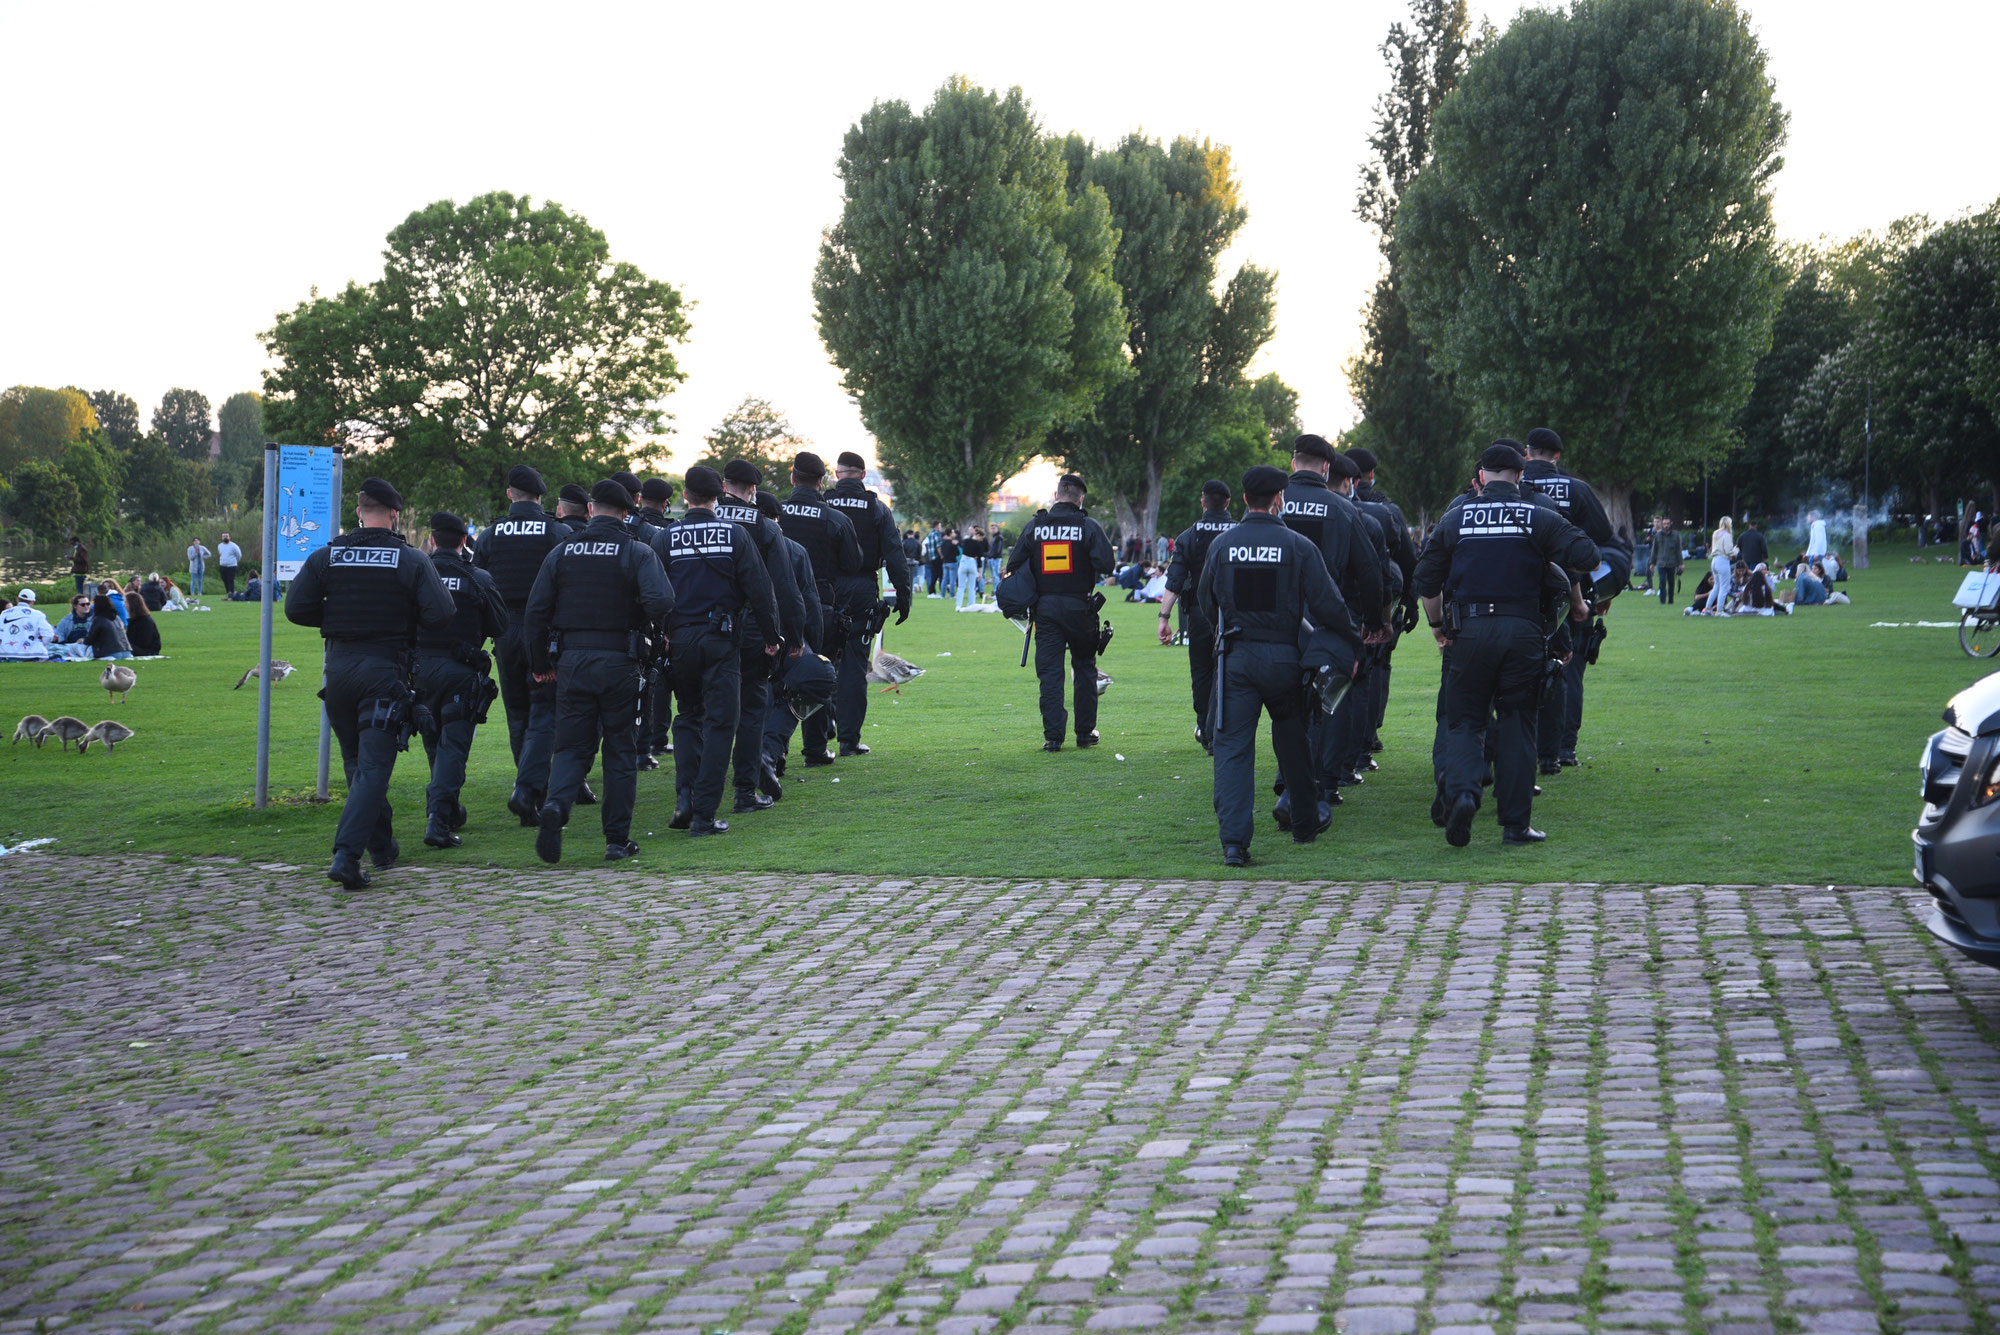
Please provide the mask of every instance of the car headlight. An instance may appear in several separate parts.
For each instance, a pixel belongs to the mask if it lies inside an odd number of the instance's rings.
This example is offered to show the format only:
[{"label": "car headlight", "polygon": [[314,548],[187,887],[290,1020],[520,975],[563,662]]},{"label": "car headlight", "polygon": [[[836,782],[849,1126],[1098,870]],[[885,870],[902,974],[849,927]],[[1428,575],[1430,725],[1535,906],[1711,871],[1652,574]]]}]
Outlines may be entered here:
[{"label": "car headlight", "polygon": [[1969,806],[1976,808],[1984,805],[2000,797],[2000,748],[1996,748],[1993,758],[1987,763],[1972,792],[1969,802]]}]

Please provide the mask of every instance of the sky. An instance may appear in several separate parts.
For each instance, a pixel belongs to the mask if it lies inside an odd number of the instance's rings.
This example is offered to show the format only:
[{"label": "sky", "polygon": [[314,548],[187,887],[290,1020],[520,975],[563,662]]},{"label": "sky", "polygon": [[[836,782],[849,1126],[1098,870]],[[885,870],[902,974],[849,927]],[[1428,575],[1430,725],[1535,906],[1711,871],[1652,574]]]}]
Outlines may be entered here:
[{"label": "sky", "polygon": [[[1251,217],[1225,263],[1252,261],[1278,272],[1278,331],[1251,372],[1275,371],[1300,392],[1306,428],[1331,436],[1356,419],[1342,368],[1361,340],[1360,311],[1378,268],[1373,233],[1353,216],[1357,174],[1387,71],[1377,48],[1407,0],[1258,3],[765,4],[405,3],[326,5],[16,5],[0,11],[11,59],[0,87],[0,156],[14,185],[0,214],[0,382],[122,389],[149,414],[169,386],[197,388],[213,402],[258,385],[267,361],[257,335],[307,294],[379,277],[385,233],[420,206],[501,189],[559,202],[607,233],[613,255],[679,287],[693,308],[666,448],[686,464],[709,429],[746,394],[769,399],[824,452],[873,450],[815,331],[809,281],[822,231],[839,213],[836,159],[843,132],[878,99],[924,105],[947,76],[1024,89],[1046,128],[1109,143],[1129,132],[1205,138],[1230,146]],[[1920,211],[1942,219],[2000,197],[1987,64],[2000,39],[2000,5],[1988,0],[1907,0],[1890,10],[1838,0],[1747,0],[1792,130],[1774,195],[1785,237],[1845,236]],[[1474,15],[1504,26],[1521,6],[1474,2]]]}]

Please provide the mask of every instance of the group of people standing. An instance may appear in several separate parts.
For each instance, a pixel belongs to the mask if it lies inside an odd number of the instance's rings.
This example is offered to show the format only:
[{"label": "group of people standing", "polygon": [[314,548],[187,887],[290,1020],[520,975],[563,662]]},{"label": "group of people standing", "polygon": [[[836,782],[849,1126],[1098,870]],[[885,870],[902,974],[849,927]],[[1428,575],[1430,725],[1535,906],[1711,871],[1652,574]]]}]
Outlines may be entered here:
[{"label": "group of people standing", "polygon": [[[787,498],[762,489],[762,471],[744,460],[687,470],[684,514],[671,518],[672,484],[627,473],[559,490],[554,514],[541,508],[547,488],[537,470],[519,465],[506,478],[507,511],[469,544],[464,520],[442,511],[429,518],[429,553],[413,548],[397,533],[403,498],[382,478],[363,482],[355,514],[360,526],[310,555],[285,597],[288,620],[319,628],[326,643],[326,703],[349,782],[328,877],[351,890],[371,884],[360,858],[388,868],[400,857],[386,794],[396,755],[420,732],[431,760],[424,843],[454,848],[470,815],[460,800],[470,742],[496,695],[505,707],[516,776],[506,807],[536,834],[537,855],[556,863],[573,806],[598,803],[607,862],[639,854],[630,836],[639,772],[672,755],[676,798],[669,827],[700,837],[727,833],[720,802],[733,782],[733,815],[768,810],[781,798],[791,736],[804,718],[804,764],[817,767],[870,753],[863,741],[871,642],[892,610],[900,623],[911,609],[911,579],[890,510],[864,486],[865,461],[843,452],[830,489],[819,456],[804,451],[793,461]],[[585,781],[601,753],[601,798]],[[879,595],[884,568],[896,596],[893,606]]]},{"label": "group of people standing", "polygon": [[998,579],[1004,544],[997,529],[990,536],[983,525],[973,524],[962,536],[956,526],[947,528],[933,522],[928,533],[920,534],[914,527],[903,534],[901,544],[907,566],[922,583],[927,598],[953,598],[959,608],[970,607],[991,596]]}]

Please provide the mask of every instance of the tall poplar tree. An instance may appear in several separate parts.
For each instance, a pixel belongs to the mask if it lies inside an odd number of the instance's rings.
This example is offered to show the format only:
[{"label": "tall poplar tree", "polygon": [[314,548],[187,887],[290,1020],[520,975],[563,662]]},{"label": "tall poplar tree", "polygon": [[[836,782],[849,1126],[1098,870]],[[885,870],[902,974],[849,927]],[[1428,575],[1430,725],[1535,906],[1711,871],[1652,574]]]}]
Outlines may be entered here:
[{"label": "tall poplar tree", "polygon": [[1061,145],[1046,138],[1019,88],[1001,96],[954,77],[920,114],[901,101],[877,103],[847,132],[839,164],[845,202],[840,218],[825,234],[813,283],[819,331],[879,448],[885,472],[897,485],[898,502],[915,512],[983,520],[991,493],[1040,449],[1054,425],[1084,416],[1106,387],[1123,374],[1124,320],[1111,262],[1117,239],[1103,190],[1067,191]]}]

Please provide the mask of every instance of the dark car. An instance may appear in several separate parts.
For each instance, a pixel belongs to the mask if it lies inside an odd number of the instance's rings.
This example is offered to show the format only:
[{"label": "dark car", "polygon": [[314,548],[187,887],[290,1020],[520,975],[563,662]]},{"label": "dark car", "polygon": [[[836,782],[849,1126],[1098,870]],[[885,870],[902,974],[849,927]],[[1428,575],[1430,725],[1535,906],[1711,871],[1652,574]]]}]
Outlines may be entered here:
[{"label": "dark car", "polygon": [[1916,878],[1931,895],[1936,907],[1927,924],[1931,934],[1981,963],[2000,968],[2000,674],[1993,674],[1954,696],[1943,715],[1948,726],[1928,739],[1921,763],[1924,810],[1914,833]]}]

